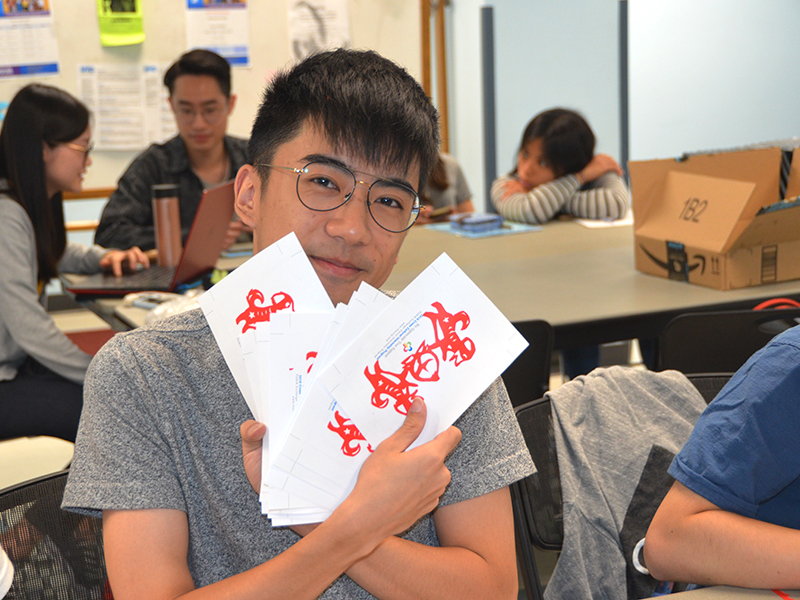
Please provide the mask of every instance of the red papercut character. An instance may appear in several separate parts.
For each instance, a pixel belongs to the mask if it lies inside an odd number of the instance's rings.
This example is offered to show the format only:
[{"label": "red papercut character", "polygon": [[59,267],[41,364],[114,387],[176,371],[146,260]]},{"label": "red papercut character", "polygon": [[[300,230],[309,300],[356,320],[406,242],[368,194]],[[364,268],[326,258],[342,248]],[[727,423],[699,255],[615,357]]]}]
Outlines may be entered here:
[{"label": "red papercut character", "polygon": [[405,358],[402,362],[405,374],[406,370],[415,380],[428,382],[439,380],[439,361],[436,355],[431,351],[431,347],[423,341],[417,351],[413,354]]},{"label": "red papercut character", "polygon": [[270,300],[272,304],[265,306],[262,305],[265,299],[262,292],[257,289],[251,289],[247,296],[248,308],[239,315],[236,320],[237,325],[244,321],[242,332],[243,333],[250,329],[255,329],[256,324],[260,322],[269,322],[271,315],[281,310],[289,309],[294,312],[294,303],[292,297],[283,292],[278,292],[272,295]]},{"label": "red papercut character", "polygon": [[313,367],[313,359],[317,357],[318,353],[315,351],[311,351],[307,353],[306,358],[307,364],[308,362],[307,374],[310,373],[310,372]]},{"label": "red papercut character", "polygon": [[385,408],[392,398],[395,402],[394,407],[397,412],[406,415],[413,399],[416,395],[417,385],[409,381],[410,369],[406,365],[400,374],[383,370],[377,360],[374,366],[375,372],[370,372],[369,367],[365,369],[364,374],[373,386],[374,391],[371,397],[372,404],[378,408]]},{"label": "red papercut character", "polygon": [[[354,426],[350,420],[342,416],[339,411],[335,411],[334,417],[335,421],[328,424],[328,429],[338,434],[342,440],[342,451],[344,455],[352,457],[357,455],[362,448],[361,442],[367,442],[358,429]],[[373,452],[371,445],[367,444],[367,451]]]},{"label": "red papercut character", "polygon": [[[456,329],[463,331],[469,326],[470,320],[469,315],[462,310],[454,315],[447,312],[440,302],[435,302],[431,305],[437,311],[422,313],[431,320],[436,338],[435,342],[429,346],[429,350],[439,349],[445,361],[453,361],[456,366],[467,360],[471,359],[475,351],[474,342],[469,338],[460,338]],[[452,352],[452,359],[448,354]]]}]

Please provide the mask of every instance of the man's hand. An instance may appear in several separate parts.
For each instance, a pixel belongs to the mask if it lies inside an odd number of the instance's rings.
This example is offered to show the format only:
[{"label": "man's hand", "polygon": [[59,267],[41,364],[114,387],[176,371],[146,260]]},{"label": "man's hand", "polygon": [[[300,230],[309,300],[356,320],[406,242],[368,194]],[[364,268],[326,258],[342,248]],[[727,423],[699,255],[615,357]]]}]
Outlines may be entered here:
[{"label": "man's hand", "polygon": [[242,439],[243,459],[245,471],[248,479],[256,493],[260,493],[262,456],[262,443],[267,430],[266,426],[253,420],[246,420],[240,427],[240,434]]},{"label": "man's hand", "polygon": [[588,182],[593,181],[608,172],[613,172],[621,176],[622,171],[619,165],[611,156],[604,154],[597,154],[592,159],[588,165],[583,170],[576,174],[579,181],[582,185]]},{"label": "man's hand", "polygon": [[[429,442],[406,452],[407,448],[417,439],[425,424],[427,412],[423,400],[415,398],[402,426],[392,435],[381,443],[362,465],[355,488],[343,503],[358,513],[363,512],[365,521],[370,518],[377,521],[371,529],[385,538],[405,530],[420,518],[434,509],[450,480],[450,474],[443,461],[461,440],[461,432],[452,426]],[[253,489],[259,492],[261,481],[261,448],[266,429],[264,425],[249,419],[241,425],[244,468]],[[309,532],[298,529],[298,533],[304,535]]]},{"label": "man's hand", "polygon": [[370,532],[378,543],[388,537],[406,530],[420,518],[434,509],[450,480],[450,472],[444,464],[445,459],[461,440],[461,433],[456,427],[450,427],[430,441],[411,450],[405,451],[417,439],[425,424],[428,409],[420,398],[415,398],[403,424],[395,433],[383,441],[361,467],[355,488],[340,507],[357,515],[364,531]]},{"label": "man's hand", "polygon": [[110,250],[105,253],[99,263],[101,268],[105,270],[111,270],[115,276],[121,276],[126,267],[131,271],[136,270],[139,265],[149,269],[150,261],[147,255],[138,247],[135,246],[127,250]]}]

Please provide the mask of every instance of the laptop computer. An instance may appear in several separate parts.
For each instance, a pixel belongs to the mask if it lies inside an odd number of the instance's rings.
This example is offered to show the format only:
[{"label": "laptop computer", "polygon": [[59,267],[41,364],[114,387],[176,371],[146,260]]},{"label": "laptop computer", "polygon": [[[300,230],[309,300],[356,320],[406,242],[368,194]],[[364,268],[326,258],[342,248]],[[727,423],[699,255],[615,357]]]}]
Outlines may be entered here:
[{"label": "laptop computer", "polygon": [[204,191],[177,267],[164,267],[155,265],[150,268],[116,277],[112,274],[100,273],[91,275],[63,274],[61,277],[64,288],[77,296],[123,296],[128,293],[144,291],[176,291],[183,285],[196,281],[213,270],[224,247],[227,225],[233,217],[234,207],[233,180]]}]

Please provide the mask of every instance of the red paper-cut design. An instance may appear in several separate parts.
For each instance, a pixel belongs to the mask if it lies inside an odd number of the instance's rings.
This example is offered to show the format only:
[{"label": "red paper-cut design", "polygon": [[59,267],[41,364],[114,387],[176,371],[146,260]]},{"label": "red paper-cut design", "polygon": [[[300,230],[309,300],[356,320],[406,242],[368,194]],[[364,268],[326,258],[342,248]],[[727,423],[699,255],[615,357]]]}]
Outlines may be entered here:
[{"label": "red paper-cut design", "polygon": [[416,352],[406,357],[401,363],[402,369],[399,374],[382,368],[379,359],[375,361],[372,372],[369,367],[365,368],[364,373],[374,390],[371,396],[371,403],[378,408],[384,408],[394,399],[394,410],[406,416],[418,388],[417,382],[430,382],[439,380],[440,359],[446,362],[452,362],[457,366],[471,359],[475,352],[475,343],[469,338],[458,336],[469,326],[470,320],[469,315],[463,310],[454,315],[446,311],[441,303],[435,301],[431,306],[436,311],[422,313],[430,320],[433,327],[435,339],[434,343],[422,342]]},{"label": "red paper-cut design", "polygon": [[307,364],[308,362],[307,375],[312,370],[314,362],[312,361],[317,357],[318,353],[315,351],[311,351],[307,353],[306,358]]},{"label": "red paper-cut design", "polygon": [[371,399],[372,404],[378,408],[385,408],[390,400],[394,399],[394,409],[401,414],[406,414],[417,389],[417,385],[409,381],[410,371],[405,364],[402,373],[394,373],[383,369],[377,360],[374,366],[374,372],[370,372],[369,367],[365,368],[365,375],[372,385],[374,389]]},{"label": "red paper-cut design", "polygon": [[[351,420],[341,415],[340,411],[335,411],[334,417],[335,421],[328,424],[328,429],[338,434],[342,440],[342,451],[344,455],[351,457],[356,456],[361,451],[363,444],[360,442],[366,442],[365,438],[356,427],[352,424]],[[371,445],[367,444],[366,447],[369,452],[373,452]]]},{"label": "red paper-cut design", "polygon": [[244,323],[242,333],[255,328],[257,323],[262,322],[268,322],[273,314],[279,311],[289,309],[294,313],[294,302],[290,295],[283,292],[277,292],[270,297],[271,304],[264,306],[263,304],[265,300],[263,293],[257,289],[252,289],[247,295],[248,308],[241,313],[236,320],[236,324]]},{"label": "red paper-cut design", "polygon": [[435,302],[431,305],[436,309],[435,313],[427,312],[422,315],[431,319],[436,337],[436,342],[430,346],[430,350],[439,349],[442,353],[443,360],[450,361],[449,354],[453,354],[453,361],[457,367],[463,362],[472,358],[476,349],[473,342],[470,338],[459,339],[456,329],[465,330],[470,324],[469,315],[463,310],[454,315],[447,313],[441,303]]}]

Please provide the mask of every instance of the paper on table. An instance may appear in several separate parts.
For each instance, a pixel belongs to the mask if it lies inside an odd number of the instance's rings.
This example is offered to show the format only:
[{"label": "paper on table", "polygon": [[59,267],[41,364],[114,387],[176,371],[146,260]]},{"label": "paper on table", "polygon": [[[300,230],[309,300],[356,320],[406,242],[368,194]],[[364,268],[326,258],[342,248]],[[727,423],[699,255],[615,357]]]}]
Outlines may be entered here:
[{"label": "paper on table", "polygon": [[200,297],[199,302],[227,364],[237,384],[254,415],[258,412],[238,336],[255,331],[270,319],[271,315],[281,310],[289,310],[309,312],[323,312],[333,310],[332,303],[293,232],[256,255],[234,271]]},{"label": "paper on table", "polygon": [[629,209],[624,216],[616,220],[594,219],[575,219],[575,222],[587,228],[594,229],[617,227],[629,225],[633,225],[633,213],[631,209]]}]

